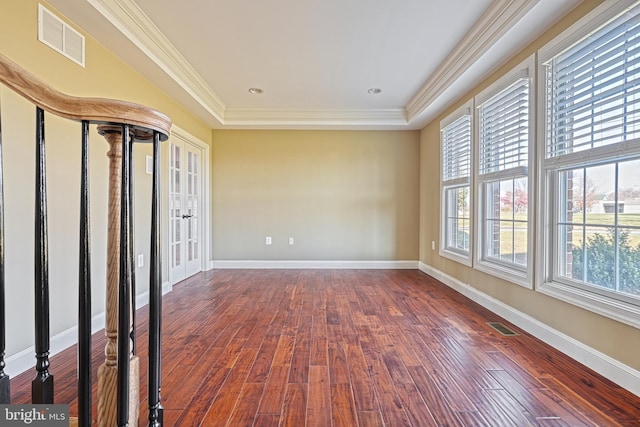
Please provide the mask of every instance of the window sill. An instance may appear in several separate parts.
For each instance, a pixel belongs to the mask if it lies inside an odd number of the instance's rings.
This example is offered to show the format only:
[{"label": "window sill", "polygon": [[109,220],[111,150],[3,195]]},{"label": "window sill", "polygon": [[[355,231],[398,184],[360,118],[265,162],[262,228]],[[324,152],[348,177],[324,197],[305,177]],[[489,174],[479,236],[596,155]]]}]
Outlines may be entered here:
[{"label": "window sill", "polygon": [[439,253],[440,256],[454,261],[467,266],[470,267],[472,266],[472,262],[470,254],[464,255],[458,252],[451,251],[446,249],[440,248]]},{"label": "window sill", "polygon": [[598,314],[631,326],[640,329],[640,306],[588,291],[569,285],[557,282],[546,282],[537,287],[537,290],[542,293]]},{"label": "window sill", "polygon": [[514,268],[510,268],[504,265],[498,263],[494,263],[486,260],[478,260],[475,265],[475,269],[523,287],[529,289],[533,289],[533,281],[528,271],[524,270],[519,270]]}]

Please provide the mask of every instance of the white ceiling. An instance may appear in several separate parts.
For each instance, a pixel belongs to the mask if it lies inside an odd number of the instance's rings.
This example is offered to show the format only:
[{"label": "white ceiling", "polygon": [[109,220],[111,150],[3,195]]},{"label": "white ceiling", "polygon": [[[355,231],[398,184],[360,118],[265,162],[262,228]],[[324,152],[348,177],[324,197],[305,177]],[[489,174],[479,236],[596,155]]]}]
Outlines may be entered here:
[{"label": "white ceiling", "polygon": [[[273,0],[190,0],[48,0],[51,4],[78,26],[214,128],[419,129],[451,103],[578,4],[580,0]],[[263,94],[253,95],[247,90],[252,87],[262,88]],[[367,92],[371,88],[380,88],[382,92],[373,96]]]}]

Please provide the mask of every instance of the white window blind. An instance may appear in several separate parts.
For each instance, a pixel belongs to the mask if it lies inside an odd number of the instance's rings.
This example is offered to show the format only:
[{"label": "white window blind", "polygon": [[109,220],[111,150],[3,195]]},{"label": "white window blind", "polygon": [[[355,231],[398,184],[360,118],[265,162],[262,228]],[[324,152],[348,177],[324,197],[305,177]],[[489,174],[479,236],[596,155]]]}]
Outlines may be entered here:
[{"label": "white window blind", "polygon": [[484,175],[489,173],[503,171],[527,166],[528,160],[529,130],[529,78],[522,78],[486,101],[479,106],[479,146],[480,150],[479,165],[479,174]]},{"label": "white window blind", "polygon": [[467,183],[470,176],[471,156],[471,115],[464,115],[442,129],[442,151],[443,155],[442,168],[442,178],[443,182],[464,179]]},{"label": "white window blind", "polygon": [[546,63],[546,103],[547,143],[545,156],[549,158],[613,144],[640,137],[640,6],[637,6]]}]

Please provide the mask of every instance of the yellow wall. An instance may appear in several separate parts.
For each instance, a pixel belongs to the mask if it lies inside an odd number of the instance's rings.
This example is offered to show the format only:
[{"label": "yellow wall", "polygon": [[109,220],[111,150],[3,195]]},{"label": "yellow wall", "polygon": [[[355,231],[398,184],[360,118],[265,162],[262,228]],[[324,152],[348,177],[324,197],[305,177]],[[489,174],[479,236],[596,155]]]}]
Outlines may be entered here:
[{"label": "yellow wall", "polygon": [[[37,40],[37,0],[0,0],[0,52],[58,90],[71,95],[112,98],[135,102],[155,108],[170,116],[174,123],[206,143],[211,143],[211,129],[181,106],[90,37],[86,37],[86,68],[81,67]],[[7,318],[11,322],[7,329],[7,356],[12,355],[33,345],[33,262],[35,107],[0,84],[0,101],[2,116],[5,191],[6,277]],[[66,331],[77,324],[77,308],[80,153],[80,124],[46,114],[46,143],[48,178],[49,275],[51,291],[51,336]],[[93,315],[101,314],[105,308],[107,202],[108,144],[93,128],[90,137],[91,180]],[[136,144],[134,155],[136,173],[135,254],[143,254],[146,266],[136,269],[138,295],[148,290],[150,196],[151,178],[144,171],[145,155],[150,153],[150,144]],[[51,11],[55,9],[43,2]]]},{"label": "yellow wall", "polygon": [[[171,117],[171,121],[205,142],[210,143],[210,127],[186,111],[181,105],[136,72],[128,65],[87,35],[74,23],[68,22],[86,37],[86,59],[84,68],[75,63],[37,40],[38,29],[37,24],[37,0],[1,0],[0,5],[0,52],[45,81],[58,90],[71,95],[113,98],[139,103],[161,111]],[[63,19],[63,15],[44,1],[40,1],[43,5]]]},{"label": "yellow wall", "polygon": [[[419,131],[266,131],[214,130],[212,143],[213,259],[221,260],[418,260]],[[272,236],[272,246],[265,245],[265,236]],[[288,245],[288,237],[294,237],[294,246]]]},{"label": "yellow wall", "polygon": [[545,44],[564,29],[601,3],[600,1],[584,1],[581,5],[529,46],[521,51],[504,66],[467,94],[424,128],[421,133],[421,220],[420,261],[461,281],[494,298],[595,349],[636,369],[640,369],[640,361],[637,357],[640,352],[640,330],[617,322],[542,294],[499,279],[439,256],[437,250],[431,250],[431,242],[439,240],[440,207],[439,202],[439,172],[440,168],[439,123],[445,117]]}]

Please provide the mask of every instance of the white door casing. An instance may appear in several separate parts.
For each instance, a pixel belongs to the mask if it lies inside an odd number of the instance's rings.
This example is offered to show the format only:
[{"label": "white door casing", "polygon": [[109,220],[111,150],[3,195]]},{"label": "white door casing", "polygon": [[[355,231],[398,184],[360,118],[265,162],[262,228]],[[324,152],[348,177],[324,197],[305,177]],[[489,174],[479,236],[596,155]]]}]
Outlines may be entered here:
[{"label": "white door casing", "polygon": [[168,210],[167,211],[168,237],[166,249],[168,265],[169,281],[172,285],[198,272],[208,269],[209,249],[209,184],[208,168],[209,158],[209,148],[206,144],[174,125],[171,137],[167,143],[166,157],[167,177]]}]

